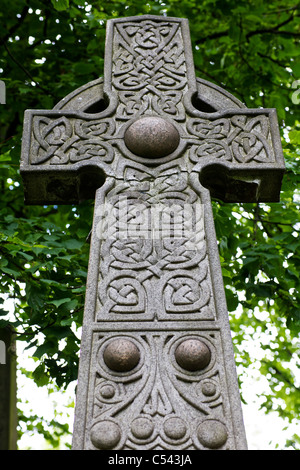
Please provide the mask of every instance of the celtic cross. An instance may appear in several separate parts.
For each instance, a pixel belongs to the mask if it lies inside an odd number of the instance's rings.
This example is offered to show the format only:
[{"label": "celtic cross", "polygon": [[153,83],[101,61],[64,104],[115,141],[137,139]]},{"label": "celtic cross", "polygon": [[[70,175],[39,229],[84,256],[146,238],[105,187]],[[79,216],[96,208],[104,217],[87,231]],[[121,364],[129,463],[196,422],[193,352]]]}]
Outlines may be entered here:
[{"label": "celtic cross", "polygon": [[21,170],[27,204],[71,204],[95,196],[95,204],[80,361],[73,442],[73,449],[246,449],[246,443],[229,325],[210,198],[215,197],[227,202],[278,201],[284,165],[275,109],[249,109],[220,87],[195,77],[188,25],[185,19],[150,16],[139,16],[108,21],[104,78],[89,83],[69,95],[50,111],[29,110],[25,113]]}]

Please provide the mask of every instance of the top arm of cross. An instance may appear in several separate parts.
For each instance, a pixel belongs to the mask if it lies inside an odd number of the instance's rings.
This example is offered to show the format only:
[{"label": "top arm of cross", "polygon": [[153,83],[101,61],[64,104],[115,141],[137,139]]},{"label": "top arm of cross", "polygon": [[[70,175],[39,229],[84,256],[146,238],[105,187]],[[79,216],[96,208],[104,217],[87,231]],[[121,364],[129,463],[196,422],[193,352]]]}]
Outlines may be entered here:
[{"label": "top arm of cross", "polygon": [[[25,114],[21,166],[26,202],[30,204],[71,204],[87,198],[93,198],[95,190],[102,185],[107,175],[122,179],[122,162],[130,160],[152,167],[180,159],[187,172],[199,172],[201,184],[210,189],[212,196],[231,202],[278,201],[284,165],[275,109],[251,109],[234,104],[234,98],[219,99],[227,93],[212,84],[210,88],[202,86],[202,90],[209,90],[202,96],[195,78],[187,20],[150,16],[109,20],[105,60],[105,71],[103,89],[98,84],[92,89],[98,92],[90,95],[88,106],[83,107],[78,96],[72,100],[73,107],[58,106],[51,111],[28,110]],[[110,105],[99,112],[91,113],[93,102],[101,101],[101,92]],[[156,134],[156,148],[162,147],[161,152],[149,154],[147,147]],[[143,126],[133,125],[136,121],[146,117]],[[142,147],[135,144],[134,139],[142,142]],[[168,139],[174,143],[169,146]],[[167,123],[166,130],[161,129]]]}]

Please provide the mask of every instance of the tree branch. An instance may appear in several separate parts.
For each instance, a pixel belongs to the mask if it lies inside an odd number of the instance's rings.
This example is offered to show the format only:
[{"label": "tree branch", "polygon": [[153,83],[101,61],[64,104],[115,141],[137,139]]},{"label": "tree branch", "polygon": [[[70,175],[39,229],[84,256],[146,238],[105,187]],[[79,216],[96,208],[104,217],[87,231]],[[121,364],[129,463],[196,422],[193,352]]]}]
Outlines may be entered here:
[{"label": "tree branch", "polygon": [[283,68],[285,68],[289,66],[289,64],[284,64],[275,59],[274,59],[271,57],[267,55],[260,53],[262,52],[257,52],[257,54],[261,57],[269,60]]},{"label": "tree branch", "polygon": [[218,32],[217,32],[202,38],[198,39],[195,43],[197,45],[202,43],[206,41],[206,40],[215,39],[225,36],[227,36],[229,32],[229,30],[224,31]]},{"label": "tree branch", "polygon": [[[251,31],[246,34],[247,43],[251,37],[255,35],[262,34],[276,34],[295,37],[300,37],[300,33],[289,31],[279,31],[279,29],[289,23],[294,19],[295,15],[294,12],[297,10],[298,6],[297,4],[296,6],[284,11],[292,10],[293,14],[289,18],[275,26],[271,28],[264,28]],[[197,45],[205,42],[206,40],[215,39],[226,36],[230,33],[228,28],[227,30],[214,33],[202,38],[198,39],[195,43]]]},{"label": "tree branch", "polygon": [[260,361],[274,370],[276,375],[280,377],[281,380],[296,390],[300,390],[300,388],[299,388],[281,371],[279,370],[277,366],[263,359]]},{"label": "tree branch", "polygon": [[19,19],[18,17],[18,22],[10,28],[5,36],[1,39],[0,38],[0,43],[4,43],[14,34],[24,21],[28,13],[29,9],[29,7],[27,6],[25,6],[22,11],[20,17]]},{"label": "tree branch", "polygon": [[38,88],[42,90],[45,94],[50,95],[55,98],[55,96],[48,90],[43,87],[35,80],[31,74],[13,55],[10,51],[6,43],[4,42],[2,42],[2,44],[10,57],[15,63],[31,80]]},{"label": "tree branch", "polygon": [[276,34],[285,35],[289,36],[300,37],[300,33],[296,33],[291,31],[279,31],[279,29],[289,23],[293,20],[295,15],[294,16],[294,12],[289,18],[275,26],[271,28],[265,28],[252,31],[246,34],[246,39],[249,43],[249,39],[253,36],[259,34]]}]

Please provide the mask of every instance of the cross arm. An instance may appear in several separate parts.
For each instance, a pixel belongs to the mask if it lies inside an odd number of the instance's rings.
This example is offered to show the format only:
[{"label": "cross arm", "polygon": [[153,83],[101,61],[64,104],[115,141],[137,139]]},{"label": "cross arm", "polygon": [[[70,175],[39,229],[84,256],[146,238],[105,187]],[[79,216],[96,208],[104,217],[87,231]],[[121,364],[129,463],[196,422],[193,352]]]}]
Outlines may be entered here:
[{"label": "cross arm", "polygon": [[[282,179],[285,169],[275,109],[249,109],[221,88],[207,82],[195,79],[187,21],[182,19],[146,16],[142,17],[114,20],[108,23],[105,75],[101,93],[110,104],[104,111],[93,114],[77,108],[82,96],[82,89],[71,101],[75,106],[63,109],[59,107],[50,111],[26,111],[22,146],[21,173],[24,181],[25,201],[30,204],[75,203],[83,199],[93,198],[96,189],[102,185],[106,176],[117,176],[119,161],[131,160],[150,166],[161,165],[175,160],[180,161],[181,169],[199,174],[201,184],[209,189],[212,196],[230,202],[278,201]],[[156,155],[136,154],[132,146],[126,146],[126,128],[142,116],[159,116],[171,125],[178,135],[178,145],[170,154]],[[94,96],[90,83],[85,91],[90,98]]]},{"label": "cross arm", "polygon": [[195,165],[193,171],[199,172],[200,183],[211,191],[211,196],[228,202],[279,202],[281,184],[285,169],[277,118],[276,109],[253,109],[243,108],[215,113],[205,114],[193,109],[193,117],[188,120],[187,128],[190,135],[195,136],[196,140],[192,143],[190,151],[190,159]]},{"label": "cross arm", "polygon": [[[180,131],[182,144],[179,150],[186,149],[191,171],[198,172],[201,184],[209,189],[212,196],[228,202],[277,202],[279,198],[281,183],[285,168],[276,113],[276,109],[250,109],[246,108],[205,113],[192,107],[192,113],[188,115],[185,130]],[[94,197],[95,190],[103,184],[106,175],[113,175],[112,163],[117,145],[123,140],[123,134],[116,133],[115,122],[108,111],[93,115],[82,112],[54,110],[48,111],[27,110],[25,114],[21,164],[21,172],[24,183],[25,201],[30,204],[54,204],[75,203],[81,200]]]},{"label": "cross arm", "polygon": [[22,143],[22,150],[20,170],[23,178],[25,199],[26,204],[69,204],[76,203],[82,200],[94,197],[95,190],[103,184],[106,175],[110,174],[109,163],[114,159],[114,151],[112,145],[108,141],[114,131],[114,121],[108,117],[106,112],[92,115],[82,112],[54,110],[45,111],[41,110],[26,110],[24,118],[24,127]]}]

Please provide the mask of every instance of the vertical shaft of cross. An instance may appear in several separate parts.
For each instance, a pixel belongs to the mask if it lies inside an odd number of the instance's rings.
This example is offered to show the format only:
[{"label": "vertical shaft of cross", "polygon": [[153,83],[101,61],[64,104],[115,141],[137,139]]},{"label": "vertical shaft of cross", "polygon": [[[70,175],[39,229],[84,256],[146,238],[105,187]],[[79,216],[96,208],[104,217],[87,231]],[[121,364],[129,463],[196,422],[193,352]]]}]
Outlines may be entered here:
[{"label": "vertical shaft of cross", "polygon": [[[101,449],[206,448],[246,448],[226,307],[213,224],[209,193],[192,177],[189,185],[186,176],[178,168],[161,173],[152,170],[147,182],[135,169],[136,180],[109,185],[99,191],[95,218],[91,265],[96,264],[95,257],[99,256],[100,263],[91,278],[98,277],[97,289],[91,289],[95,301],[97,326],[88,325],[83,340],[87,345],[89,359],[84,364],[92,363],[89,372],[85,366],[79,381],[81,386],[89,383],[89,392],[83,392],[88,407],[84,412],[87,433],[75,431],[75,439],[85,435],[86,441],[78,446]],[[87,296],[87,309],[95,303]],[[174,214],[176,219],[172,221],[170,214]],[[78,419],[81,427],[84,420]]]},{"label": "vertical shaft of cross", "polygon": [[[197,86],[190,62],[191,54],[187,41],[186,22],[154,20],[111,23],[108,30],[109,60],[104,87],[106,94],[113,97],[117,136],[122,135],[125,139],[117,142],[121,153],[129,154],[134,161],[122,162],[116,167],[117,178],[111,178],[99,191],[96,201],[90,268],[93,286],[87,294],[86,308],[90,313],[84,334],[89,359],[84,356],[79,383],[89,387],[78,394],[78,410],[87,418],[83,425],[83,416],[77,417],[74,436],[74,448],[122,449],[187,448],[245,448],[245,442],[226,308],[214,231],[209,192],[199,184],[198,174],[193,174],[185,161],[172,161],[172,155],[182,156],[185,146],[181,124],[185,119],[183,101],[191,98]],[[88,408],[82,409],[82,395]]]}]

